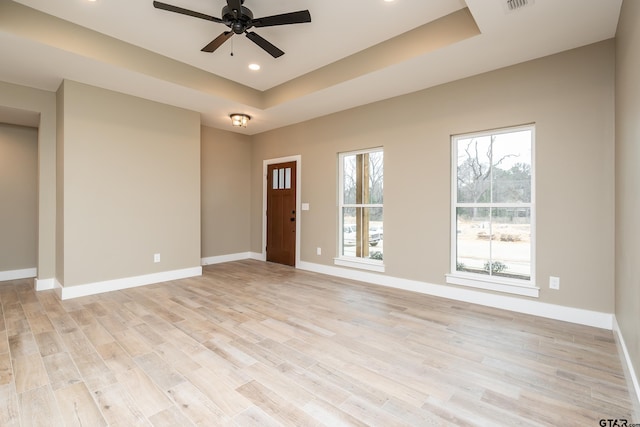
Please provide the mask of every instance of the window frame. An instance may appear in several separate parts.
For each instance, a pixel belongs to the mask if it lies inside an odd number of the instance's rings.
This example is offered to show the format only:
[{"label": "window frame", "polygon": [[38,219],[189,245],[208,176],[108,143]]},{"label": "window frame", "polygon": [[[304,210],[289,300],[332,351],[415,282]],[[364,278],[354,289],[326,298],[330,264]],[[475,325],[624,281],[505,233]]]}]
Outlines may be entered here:
[{"label": "window frame", "polygon": [[385,272],[384,260],[377,260],[353,256],[347,256],[343,255],[344,251],[343,239],[344,227],[344,221],[343,208],[382,208],[384,218],[384,202],[375,204],[371,203],[366,204],[362,203],[344,203],[344,158],[350,156],[381,152],[384,160],[384,148],[380,146],[371,148],[359,150],[338,153],[338,193],[337,213],[338,217],[337,240],[337,255],[334,259],[334,264],[346,267],[362,269],[377,272]]},{"label": "window frame", "polygon": [[[535,176],[536,172],[535,155],[536,132],[535,123],[530,124],[507,127],[469,133],[451,135],[451,190],[450,271],[446,276],[446,283],[532,297],[539,297],[539,289],[536,285],[536,205]],[[530,276],[528,280],[524,279],[512,278],[461,271],[457,271],[457,244],[458,240],[457,231],[457,208],[478,207],[493,209],[498,208],[530,208]],[[458,202],[458,141],[464,139],[484,137],[523,131],[531,131],[531,198],[530,202],[499,203],[495,202],[483,203],[476,203]]]}]

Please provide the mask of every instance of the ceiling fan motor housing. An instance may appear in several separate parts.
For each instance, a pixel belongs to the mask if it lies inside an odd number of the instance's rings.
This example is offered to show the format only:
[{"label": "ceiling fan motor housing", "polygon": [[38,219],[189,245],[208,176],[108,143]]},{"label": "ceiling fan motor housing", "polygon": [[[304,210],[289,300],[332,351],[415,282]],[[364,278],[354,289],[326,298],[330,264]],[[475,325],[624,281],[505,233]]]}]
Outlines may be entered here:
[{"label": "ceiling fan motor housing", "polygon": [[253,13],[247,8],[243,6],[241,7],[240,16],[236,19],[234,12],[228,6],[224,6],[221,14],[224,21],[226,25],[230,27],[232,31],[236,34],[242,34],[251,27],[249,24],[253,18]]}]

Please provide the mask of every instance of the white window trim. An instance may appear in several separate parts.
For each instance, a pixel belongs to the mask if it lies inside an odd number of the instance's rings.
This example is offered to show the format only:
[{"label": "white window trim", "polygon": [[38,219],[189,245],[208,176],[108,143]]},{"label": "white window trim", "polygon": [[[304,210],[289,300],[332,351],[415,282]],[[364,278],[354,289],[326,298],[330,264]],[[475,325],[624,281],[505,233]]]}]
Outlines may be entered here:
[{"label": "white window trim", "polygon": [[343,255],[343,248],[342,233],[344,228],[342,210],[346,207],[365,207],[374,208],[378,207],[384,209],[384,204],[343,204],[344,196],[344,187],[343,183],[344,177],[343,164],[343,160],[345,156],[362,154],[376,152],[384,152],[383,147],[375,147],[373,148],[339,153],[338,158],[338,199],[337,203],[338,221],[337,237],[338,245],[338,255],[334,260],[334,264],[340,266],[360,269],[384,273],[385,269],[384,261],[345,256]]},{"label": "white window trim", "polygon": [[[535,275],[536,267],[535,255],[536,251],[536,205],[535,176],[536,172],[535,157],[535,143],[536,139],[535,124],[509,127],[473,133],[451,135],[451,228],[450,232],[451,238],[450,273],[445,275],[446,283],[518,295],[533,297],[539,297],[539,288],[536,284],[536,279]],[[523,207],[530,208],[531,216],[531,274],[529,280],[513,279],[502,277],[456,271],[457,220],[456,213],[456,207],[472,207],[478,204],[457,203],[457,157],[456,140],[461,139],[515,132],[521,130],[528,130],[532,131],[531,146],[531,203],[507,204],[493,203],[490,207]]]},{"label": "white window trim", "polygon": [[382,261],[353,257],[344,257],[340,257],[334,258],[334,264],[340,266],[362,269],[377,272],[385,272],[385,267]]},{"label": "white window trim", "polygon": [[457,272],[446,275],[446,283],[451,284],[476,288],[532,297],[539,297],[539,288],[532,284],[528,281],[491,276],[484,276],[477,274],[460,272]]}]

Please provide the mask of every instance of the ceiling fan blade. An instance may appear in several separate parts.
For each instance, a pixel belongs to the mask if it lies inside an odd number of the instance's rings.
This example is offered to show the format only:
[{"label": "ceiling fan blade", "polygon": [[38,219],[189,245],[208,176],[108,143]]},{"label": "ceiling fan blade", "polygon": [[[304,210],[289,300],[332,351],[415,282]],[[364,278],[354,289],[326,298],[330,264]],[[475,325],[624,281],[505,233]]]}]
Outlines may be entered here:
[{"label": "ceiling fan blade", "polygon": [[225,23],[222,19],[218,18],[198,12],[186,9],[161,2],[157,1],[153,1],[153,5],[155,8],[177,13],[198,18],[219,23]]},{"label": "ceiling fan blade", "polygon": [[262,27],[282,25],[294,24],[311,22],[311,16],[309,10],[303,10],[301,11],[293,12],[259,18],[254,19],[253,18],[251,22],[253,26],[258,27]]},{"label": "ceiling fan blade", "polygon": [[206,52],[213,52],[217,49],[232,36],[233,36],[234,33],[230,31],[226,31],[228,32],[224,32],[217,37],[207,45],[203,48],[202,47],[201,51]]},{"label": "ceiling fan blade", "polygon": [[230,11],[235,11],[234,14],[236,19],[239,19],[242,13],[242,1],[240,0],[227,0],[227,4]]},{"label": "ceiling fan blade", "polygon": [[284,52],[269,42],[265,39],[254,32],[246,32],[246,36],[252,41],[268,53],[275,58],[277,58],[285,54]]}]

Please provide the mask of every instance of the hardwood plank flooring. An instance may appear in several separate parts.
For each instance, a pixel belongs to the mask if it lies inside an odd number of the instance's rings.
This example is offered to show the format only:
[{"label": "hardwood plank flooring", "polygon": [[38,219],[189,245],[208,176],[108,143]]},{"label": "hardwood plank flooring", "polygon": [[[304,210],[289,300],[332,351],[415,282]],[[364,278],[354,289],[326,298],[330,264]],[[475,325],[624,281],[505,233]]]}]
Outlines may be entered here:
[{"label": "hardwood plank flooring", "polygon": [[0,425],[22,426],[218,426],[366,426],[522,426],[599,426],[599,419],[627,419],[629,424],[639,422],[612,332],[305,272],[279,265],[247,260],[205,267],[203,276],[59,302],[53,291],[35,292],[31,280],[0,282]]}]

